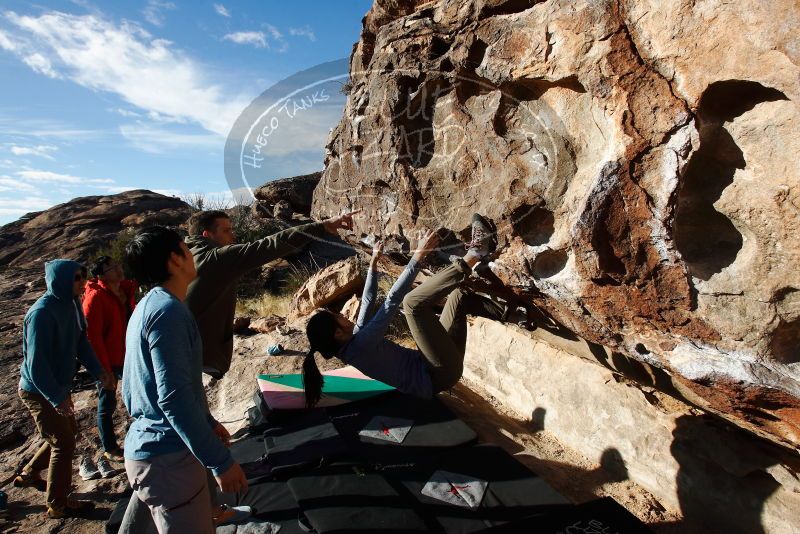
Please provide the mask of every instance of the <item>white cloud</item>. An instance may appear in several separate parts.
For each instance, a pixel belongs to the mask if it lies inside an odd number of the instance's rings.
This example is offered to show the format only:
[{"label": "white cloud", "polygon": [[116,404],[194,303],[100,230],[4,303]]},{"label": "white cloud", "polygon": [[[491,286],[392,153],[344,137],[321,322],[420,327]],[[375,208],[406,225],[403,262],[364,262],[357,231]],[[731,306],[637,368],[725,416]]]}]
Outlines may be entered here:
[{"label": "white cloud", "polygon": [[46,198],[38,197],[23,197],[25,198],[8,199],[4,198],[0,200],[0,216],[17,216],[31,212],[44,210],[55,204]]},{"label": "white cloud", "polygon": [[2,48],[13,52],[16,48],[16,46],[6,33],[0,30],[0,48]]},{"label": "white cloud", "polygon": [[59,78],[58,73],[54,70],[50,61],[40,53],[33,53],[22,58],[25,63],[35,71],[45,75],[51,78]]},{"label": "white cloud", "polygon": [[293,36],[303,36],[308,38],[312,42],[316,41],[316,36],[312,29],[307,25],[299,28],[289,28],[289,34]]},{"label": "white cloud", "polygon": [[10,152],[17,156],[37,156],[52,160],[54,159],[49,153],[59,149],[55,146],[49,145],[27,146],[20,146],[12,144],[9,149]]},{"label": "white cloud", "polygon": [[262,24],[266,31],[243,31],[226,34],[223,39],[239,44],[249,44],[259,48],[266,48],[285,53],[288,49],[288,45],[283,35],[274,25],[267,23]]},{"label": "white cloud", "polygon": [[29,183],[6,176],[0,176],[0,187],[4,191],[18,191],[22,190],[27,191],[31,191],[35,190],[35,187]]},{"label": "white cloud", "polygon": [[264,23],[263,25],[269,32],[272,38],[276,40],[279,40],[283,38],[283,36],[279,30],[273,25],[268,23]]},{"label": "white cloud", "polygon": [[230,13],[224,5],[220,4],[214,4],[213,6],[215,11],[220,15],[224,17],[229,18],[231,17]]},{"label": "white cloud", "polygon": [[163,26],[165,19],[164,11],[176,9],[176,5],[171,2],[166,2],[162,0],[148,0],[146,5],[142,12],[143,15],[148,22],[156,26]]},{"label": "white cloud", "polygon": [[284,39],[283,35],[274,25],[267,23],[262,24],[267,30],[273,40],[277,46],[275,49],[279,52],[286,52],[288,49],[288,43]]},{"label": "white cloud", "polygon": [[27,181],[78,185],[85,184],[110,184],[115,182],[110,179],[93,179],[41,170],[27,170],[14,173]]},{"label": "white cloud", "polygon": [[138,118],[142,115],[134,111],[122,108],[109,108],[108,111],[114,113],[116,113],[124,117],[129,118]]},{"label": "white cloud", "polygon": [[29,119],[22,117],[4,117],[0,116],[0,135],[19,137],[29,137],[53,139],[62,139],[71,141],[91,139],[106,133],[100,130],[89,130],[76,128],[72,125],[57,121],[46,119]]},{"label": "white cloud", "polygon": [[48,62],[40,62],[38,69],[41,73],[49,65],[50,75],[57,75],[94,90],[114,93],[133,106],[172,118],[196,122],[207,130],[225,136],[233,122],[248,103],[249,99],[231,96],[209,80],[203,68],[165,40],[155,38],[135,23],[125,22],[118,25],[94,14],[80,16],[51,11],[37,16],[23,16],[8,11],[3,16],[14,26],[14,33],[8,37],[13,41],[13,52],[24,61],[37,53]]},{"label": "white cloud", "polygon": [[264,33],[259,31],[245,31],[241,32],[238,32],[227,34],[223,37],[223,40],[227,40],[239,44],[251,44],[259,48],[263,48],[267,47],[266,37]]},{"label": "white cloud", "polygon": [[139,123],[120,125],[119,130],[123,137],[140,150],[152,153],[160,153],[178,150],[194,150],[201,149],[205,150],[224,149],[225,140],[216,135],[208,134],[198,134],[178,132],[139,122]]}]

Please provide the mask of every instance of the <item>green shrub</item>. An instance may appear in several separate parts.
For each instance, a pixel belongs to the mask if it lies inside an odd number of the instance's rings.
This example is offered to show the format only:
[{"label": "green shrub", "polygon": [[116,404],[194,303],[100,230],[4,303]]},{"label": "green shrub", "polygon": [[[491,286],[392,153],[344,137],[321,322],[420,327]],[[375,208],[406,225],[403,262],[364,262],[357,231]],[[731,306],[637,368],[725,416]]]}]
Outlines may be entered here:
[{"label": "green shrub", "polygon": [[116,235],[107,245],[96,250],[94,254],[90,256],[88,267],[95,263],[97,259],[103,256],[108,256],[112,258],[114,262],[119,263],[123,266],[124,273],[126,278],[132,278],[132,274],[129,269],[125,261],[125,249],[127,245],[132,239],[136,232],[133,228],[126,228]]}]

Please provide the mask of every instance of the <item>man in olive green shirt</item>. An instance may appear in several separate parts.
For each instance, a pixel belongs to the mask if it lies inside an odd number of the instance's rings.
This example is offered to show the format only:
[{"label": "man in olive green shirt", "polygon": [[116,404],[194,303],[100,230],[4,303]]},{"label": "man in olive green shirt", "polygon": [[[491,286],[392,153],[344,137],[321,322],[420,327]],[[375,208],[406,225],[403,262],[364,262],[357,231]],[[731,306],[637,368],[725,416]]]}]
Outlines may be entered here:
[{"label": "man in olive green shirt", "polygon": [[233,350],[233,325],[236,303],[236,287],[239,280],[246,272],[276,259],[298,251],[315,237],[322,237],[325,232],[336,236],[339,229],[352,229],[353,212],[327,219],[322,222],[307,224],[287,229],[260,240],[247,243],[237,244],[229,216],[224,211],[208,211],[194,214],[189,224],[189,233],[186,242],[193,256],[198,276],[189,286],[186,303],[196,319],[202,338],[204,372],[217,379],[221,378],[230,368]]}]

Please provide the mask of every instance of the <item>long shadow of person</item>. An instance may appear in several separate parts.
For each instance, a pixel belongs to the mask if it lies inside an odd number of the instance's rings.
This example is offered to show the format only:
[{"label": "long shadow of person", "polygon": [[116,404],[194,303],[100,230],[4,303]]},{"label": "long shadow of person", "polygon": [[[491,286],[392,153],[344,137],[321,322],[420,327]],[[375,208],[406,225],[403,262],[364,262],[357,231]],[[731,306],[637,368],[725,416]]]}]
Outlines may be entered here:
[{"label": "long shadow of person", "polygon": [[[713,531],[739,532],[751,534],[765,533],[761,517],[765,502],[780,485],[765,469],[776,463],[775,457],[763,449],[759,439],[740,430],[722,428],[729,425],[710,415],[694,416],[684,415],[677,419],[670,451],[679,465],[677,477],[677,493],[685,525],[708,528]],[[765,443],[763,448],[772,446]]]}]

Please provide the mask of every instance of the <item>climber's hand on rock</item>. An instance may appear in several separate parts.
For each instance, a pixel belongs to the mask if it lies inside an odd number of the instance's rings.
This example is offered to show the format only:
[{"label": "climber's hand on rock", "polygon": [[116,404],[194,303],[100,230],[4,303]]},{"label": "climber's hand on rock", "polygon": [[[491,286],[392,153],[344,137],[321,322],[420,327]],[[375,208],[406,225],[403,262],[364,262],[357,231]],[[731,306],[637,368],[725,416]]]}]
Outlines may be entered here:
[{"label": "climber's hand on rock", "polygon": [[372,257],[373,260],[376,260],[382,256],[385,247],[385,243],[383,239],[378,239],[373,246]]},{"label": "climber's hand on rock", "polygon": [[414,259],[420,261],[423,259],[438,246],[440,240],[438,232],[427,229],[425,229],[419,232],[419,236],[416,251],[414,254]]}]

